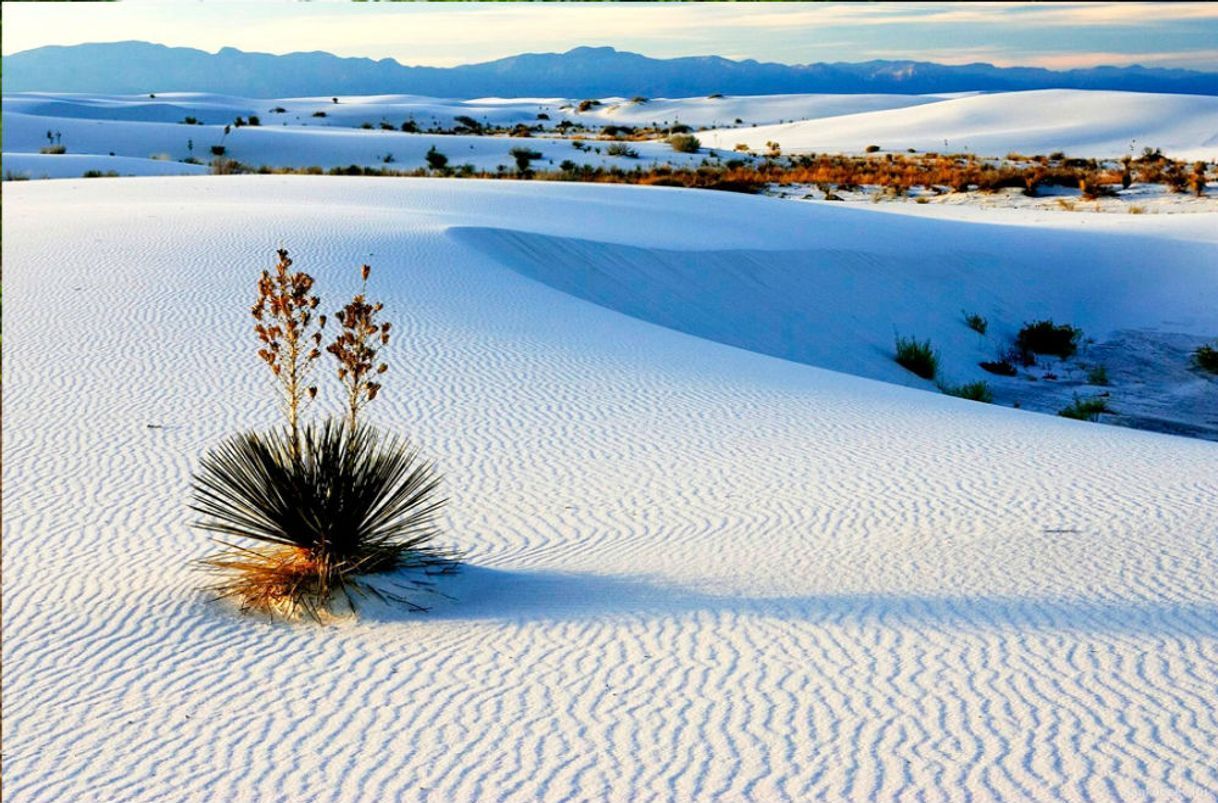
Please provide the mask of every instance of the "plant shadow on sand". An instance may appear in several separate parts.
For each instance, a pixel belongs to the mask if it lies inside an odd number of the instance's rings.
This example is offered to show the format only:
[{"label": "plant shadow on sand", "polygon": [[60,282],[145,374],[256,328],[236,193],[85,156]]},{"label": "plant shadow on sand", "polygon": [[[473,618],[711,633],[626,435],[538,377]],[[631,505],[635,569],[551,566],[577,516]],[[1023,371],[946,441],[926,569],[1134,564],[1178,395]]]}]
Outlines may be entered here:
[{"label": "plant shadow on sand", "polygon": [[465,565],[457,575],[440,578],[437,589],[442,595],[422,594],[418,601],[431,609],[421,614],[370,599],[361,605],[360,618],[363,622],[443,623],[487,621],[510,622],[551,622],[595,618],[646,618],[696,616],[700,614],[773,618],[787,621],[842,626],[908,626],[933,629],[1021,629],[1186,637],[1218,637],[1218,602],[1069,599],[1002,596],[942,596],[911,594],[854,593],[764,597],[711,594],[644,576],[631,577],[537,570],[511,570]]}]

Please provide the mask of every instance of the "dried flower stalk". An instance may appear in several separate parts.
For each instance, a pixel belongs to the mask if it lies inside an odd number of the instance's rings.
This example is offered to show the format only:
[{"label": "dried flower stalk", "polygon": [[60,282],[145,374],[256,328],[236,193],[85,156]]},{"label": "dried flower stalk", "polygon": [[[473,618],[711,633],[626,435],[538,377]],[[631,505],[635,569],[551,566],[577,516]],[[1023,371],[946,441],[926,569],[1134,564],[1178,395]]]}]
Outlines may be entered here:
[{"label": "dried flower stalk", "polygon": [[315,280],[305,272],[291,272],[292,261],[285,249],[277,249],[279,260],[274,273],[264,270],[258,282],[258,299],[251,311],[256,321],[255,332],[263,345],[257,354],[270,367],[280,386],[294,453],[299,453],[299,429],[300,413],[304,405],[316,396],[317,387],[306,383],[314,362],[320,356],[321,330],[325,325],[326,315],[313,317],[320,300],[311,292]]},{"label": "dried flower stalk", "polygon": [[386,363],[377,364],[378,343],[383,346],[389,342],[390,323],[377,323],[376,316],[383,308],[383,304],[366,302],[366,287],[371,267],[365,264],[361,269],[363,285],[359,294],[335,315],[341,326],[341,331],[326,349],[340,362],[336,374],[347,390],[348,404],[347,422],[348,432],[355,433],[358,415],[365,405],[375,398],[382,386],[373,379],[388,370]]}]

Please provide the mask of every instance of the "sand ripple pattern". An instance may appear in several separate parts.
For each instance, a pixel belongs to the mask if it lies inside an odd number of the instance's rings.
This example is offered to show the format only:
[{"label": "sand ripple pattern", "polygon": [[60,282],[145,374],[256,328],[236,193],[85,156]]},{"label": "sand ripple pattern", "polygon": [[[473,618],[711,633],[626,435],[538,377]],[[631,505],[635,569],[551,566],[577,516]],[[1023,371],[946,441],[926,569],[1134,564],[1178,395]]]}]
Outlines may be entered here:
[{"label": "sand ripple pattern", "polygon": [[[811,368],[660,328],[558,292],[509,270],[445,232],[451,226],[505,226],[571,236],[552,220],[594,221],[611,209],[615,235],[680,249],[700,244],[657,233],[655,214],[747,216],[774,209],[755,233],[717,233],[722,248],[759,244],[812,212],[742,197],[694,203],[684,192],[400,181],[253,177],[62,182],[5,187],[6,332],[4,339],[4,783],[8,801],[603,800],[1218,800],[1218,446],[1002,410]],[[457,599],[421,616],[377,609],[361,620],[317,629],[243,619],[201,597],[185,561],[208,550],[185,507],[190,472],[202,451],[236,428],[274,424],[268,380],[255,370],[247,319],[252,274],[282,241],[337,302],[363,259],[375,265],[375,286],[402,329],[379,422],[418,439],[447,475],[451,541],[470,550],[471,567],[444,589]]]}]

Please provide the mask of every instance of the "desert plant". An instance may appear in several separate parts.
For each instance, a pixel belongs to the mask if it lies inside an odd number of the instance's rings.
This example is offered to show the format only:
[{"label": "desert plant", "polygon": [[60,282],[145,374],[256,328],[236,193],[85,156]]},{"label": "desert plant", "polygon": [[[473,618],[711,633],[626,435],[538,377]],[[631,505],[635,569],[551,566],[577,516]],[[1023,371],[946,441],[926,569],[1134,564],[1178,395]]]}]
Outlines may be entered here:
[{"label": "desert plant", "polygon": [[639,153],[625,143],[612,143],[607,148],[607,154],[611,156],[617,156],[636,159],[639,158]]},{"label": "desert plant", "polygon": [[1066,359],[1076,354],[1082,330],[1067,324],[1056,324],[1049,319],[1024,324],[1018,334],[1016,340],[1016,346],[1026,355],[1034,355],[1047,354]]},{"label": "desert plant", "polygon": [[211,153],[215,156],[222,156],[226,154],[226,147],[221,145],[214,145],[210,147]]},{"label": "desert plant", "polygon": [[945,394],[979,402],[988,403],[993,403],[993,395],[988,383],[983,380],[953,386],[946,384],[939,385],[941,391]]},{"label": "desert plant", "polygon": [[434,145],[429,148],[425,155],[425,159],[429,167],[434,170],[441,170],[446,167],[448,161],[448,157],[438,151]]},{"label": "desert plant", "polygon": [[327,117],[327,112],[318,110],[312,113],[312,117],[319,118],[323,118]]},{"label": "desert plant", "polygon": [[[412,567],[438,573],[455,569],[457,554],[432,544],[438,532],[435,521],[444,500],[437,496],[439,477],[404,440],[366,427],[350,430],[336,421],[304,427],[297,442],[281,428],[265,434],[249,433],[236,436],[206,455],[194,480],[192,510],[204,516],[195,526],[217,535],[224,549],[200,562],[219,579],[208,589],[222,598],[235,598],[243,611],[308,616],[320,621],[335,600],[342,598],[355,611],[357,595],[387,598],[423,609],[408,598],[369,582],[368,577]],[[233,538],[253,540],[255,547],[230,542]],[[423,579],[409,584],[416,588],[430,585]]]},{"label": "desert plant", "polygon": [[924,379],[934,379],[937,372],[939,360],[939,353],[933,349],[929,340],[919,341],[912,337],[902,337],[897,335],[895,346],[895,359],[897,363]]},{"label": "desert plant", "polygon": [[391,323],[377,323],[376,316],[384,308],[382,303],[369,303],[366,299],[367,280],[371,269],[366,264],[361,267],[362,289],[344,308],[335,314],[341,328],[335,340],[326,348],[340,363],[336,373],[346,389],[347,401],[347,426],[350,432],[356,432],[358,415],[366,404],[376,398],[381,386],[373,378],[388,371],[386,363],[377,364],[378,344],[385,345],[389,342]]},{"label": "desert plant", "polygon": [[1107,386],[1110,382],[1106,366],[1103,364],[1097,364],[1088,369],[1087,380],[1088,384],[1098,386]]},{"label": "desert plant", "polygon": [[44,154],[62,154],[66,153],[66,146],[60,145],[49,146],[40,148],[39,153]]},{"label": "desert plant", "polygon": [[282,405],[287,418],[290,443],[297,449],[299,445],[299,417],[303,406],[317,395],[317,388],[307,382],[316,360],[320,355],[321,332],[326,322],[325,315],[315,316],[314,310],[319,306],[319,298],[313,293],[314,279],[306,273],[290,271],[293,263],[285,249],[277,249],[278,261],[273,273],[264,269],[258,283],[258,298],[250,311],[256,323],[254,329],[261,344],[258,355],[270,368],[280,387]]},{"label": "desert plant", "polygon": [[518,171],[523,172],[528,171],[532,160],[542,159],[542,154],[527,147],[514,147],[509,151],[510,155],[514,158]]},{"label": "desert plant", "polygon": [[697,137],[687,134],[674,134],[667,139],[668,143],[674,151],[684,153],[695,153],[700,149],[701,145],[700,141]]},{"label": "desert plant", "polygon": [[880,146],[872,144],[873,145],[869,145],[864,149],[866,153],[875,153],[880,150]]},{"label": "desert plant", "polygon": [[1058,415],[1077,420],[1098,421],[1100,413],[1112,412],[1105,397],[1099,396],[1084,398],[1075,395],[1071,404],[1059,411]]},{"label": "desert plant", "polygon": [[1199,347],[1192,352],[1192,360],[1195,366],[1204,371],[1218,375],[1218,341],[1213,346],[1206,344]]},{"label": "desert plant", "polygon": [[250,126],[260,126],[261,124],[260,117],[256,115],[251,115],[248,119],[247,124]]},{"label": "desert plant", "polygon": [[183,118],[183,124],[192,125],[196,125],[200,123],[197,117],[192,116],[188,115]]},{"label": "desert plant", "polygon": [[963,312],[965,321],[968,327],[982,335],[986,334],[988,327],[988,323],[987,319],[979,314]]},{"label": "desert plant", "polygon": [[576,111],[581,113],[602,105],[601,101],[594,99],[586,99],[579,102],[577,106]]}]

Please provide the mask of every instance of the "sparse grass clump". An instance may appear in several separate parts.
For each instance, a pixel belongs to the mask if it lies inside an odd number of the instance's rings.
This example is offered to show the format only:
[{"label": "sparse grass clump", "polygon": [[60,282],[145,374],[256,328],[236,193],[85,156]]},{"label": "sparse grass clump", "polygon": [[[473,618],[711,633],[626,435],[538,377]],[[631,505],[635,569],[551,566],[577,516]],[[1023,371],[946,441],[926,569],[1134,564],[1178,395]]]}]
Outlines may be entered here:
[{"label": "sparse grass clump", "polygon": [[674,151],[684,153],[697,153],[701,146],[700,140],[695,136],[688,134],[674,134],[667,139],[668,143]]},{"label": "sparse grass clump", "polygon": [[1099,414],[1112,412],[1105,397],[1099,396],[1084,398],[1075,395],[1072,403],[1068,406],[1059,411],[1058,415],[1063,417],[1094,422],[1099,421]]},{"label": "sparse grass clump", "polygon": [[895,344],[895,359],[898,364],[922,378],[930,380],[936,376],[939,362],[939,353],[932,348],[930,340],[919,341],[915,338],[897,336]]},{"label": "sparse grass clump", "polygon": [[40,148],[39,153],[42,154],[49,154],[58,155],[66,153],[66,146],[60,145],[53,145]]},{"label": "sparse grass clump", "polygon": [[945,384],[940,385],[941,391],[948,395],[985,403],[993,403],[993,393],[987,382],[981,380],[954,386]]},{"label": "sparse grass clump", "polygon": [[980,334],[985,335],[988,328],[988,322],[986,318],[976,313],[970,313],[964,312],[965,321],[969,328]]},{"label": "sparse grass clump", "polygon": [[1207,344],[1201,346],[1194,350],[1192,357],[1194,365],[1200,369],[1209,373],[1218,374],[1218,343],[1212,346]]},{"label": "sparse grass clump", "polygon": [[625,143],[616,142],[608,145],[606,151],[608,155],[635,159],[639,158],[639,152],[630,147]]},{"label": "sparse grass clump", "polygon": [[1050,355],[1065,359],[1075,355],[1083,331],[1068,324],[1056,324],[1050,319],[1026,323],[1017,335],[1016,346],[1026,355]]}]

